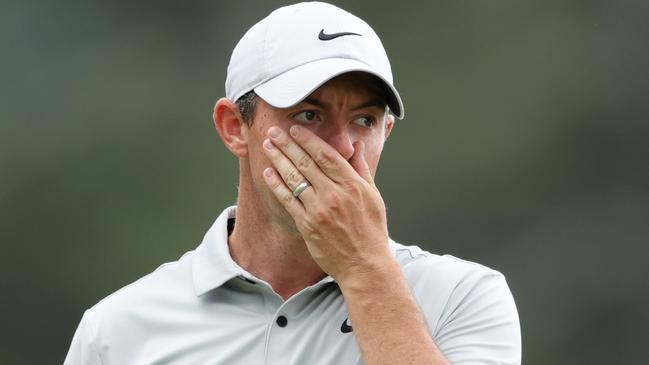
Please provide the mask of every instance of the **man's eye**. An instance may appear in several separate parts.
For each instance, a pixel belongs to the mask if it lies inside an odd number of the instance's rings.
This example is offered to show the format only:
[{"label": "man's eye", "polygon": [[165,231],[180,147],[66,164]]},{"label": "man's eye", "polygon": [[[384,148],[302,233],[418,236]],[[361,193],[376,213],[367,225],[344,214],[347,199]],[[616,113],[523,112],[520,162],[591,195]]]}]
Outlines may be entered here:
[{"label": "man's eye", "polygon": [[312,122],[316,120],[318,116],[316,112],[314,111],[306,110],[308,111],[303,111],[295,115],[294,118],[302,122],[308,123]]},{"label": "man's eye", "polygon": [[361,117],[354,120],[353,123],[360,126],[365,127],[371,127],[375,125],[376,124],[376,120],[375,118],[366,116],[367,117]]}]

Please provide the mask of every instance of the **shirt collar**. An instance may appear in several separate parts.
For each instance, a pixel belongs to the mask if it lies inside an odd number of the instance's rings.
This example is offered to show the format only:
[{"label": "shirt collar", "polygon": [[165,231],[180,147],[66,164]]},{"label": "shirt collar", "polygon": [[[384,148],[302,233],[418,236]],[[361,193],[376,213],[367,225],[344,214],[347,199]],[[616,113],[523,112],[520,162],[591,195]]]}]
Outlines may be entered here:
[{"label": "shirt collar", "polygon": [[[236,218],[236,206],[230,206],[223,211],[217,218],[212,226],[205,235],[202,242],[195,251],[192,268],[192,272],[195,295],[200,296],[222,285],[233,277],[242,276],[250,279],[253,276],[239,266],[232,258],[230,254],[228,242],[228,220]],[[390,238],[389,243],[391,250],[395,256],[399,245]],[[332,277],[328,276],[321,280],[318,284],[334,281]]]},{"label": "shirt collar", "polygon": [[235,218],[236,212],[236,206],[232,206],[225,209],[218,217],[212,226],[205,235],[202,242],[196,250],[193,261],[192,270],[193,282],[196,295],[200,296],[220,286],[224,283],[232,278],[240,275],[244,275],[245,271],[235,263],[230,254],[228,243],[228,219]]}]

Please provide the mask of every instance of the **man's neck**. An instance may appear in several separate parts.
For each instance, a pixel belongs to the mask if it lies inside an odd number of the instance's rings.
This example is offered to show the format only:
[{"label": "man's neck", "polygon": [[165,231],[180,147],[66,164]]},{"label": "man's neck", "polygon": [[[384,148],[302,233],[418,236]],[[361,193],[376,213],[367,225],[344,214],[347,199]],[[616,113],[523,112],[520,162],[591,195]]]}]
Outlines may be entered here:
[{"label": "man's neck", "polygon": [[285,300],[306,287],[314,284],[326,276],[320,267],[314,261],[308,251],[302,237],[292,224],[285,224],[286,220],[272,220],[269,213],[258,199],[256,194],[246,194],[242,186],[239,198],[234,229],[228,240],[230,253],[234,261],[244,269],[256,277],[269,283],[275,292],[279,294]]}]

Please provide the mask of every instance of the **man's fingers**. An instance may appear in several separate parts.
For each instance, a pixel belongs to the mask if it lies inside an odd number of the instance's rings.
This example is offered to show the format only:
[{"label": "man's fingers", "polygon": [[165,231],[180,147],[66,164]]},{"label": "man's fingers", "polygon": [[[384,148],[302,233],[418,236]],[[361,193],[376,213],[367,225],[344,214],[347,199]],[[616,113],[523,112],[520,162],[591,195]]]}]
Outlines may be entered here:
[{"label": "man's fingers", "polygon": [[299,199],[293,196],[292,191],[287,187],[282,179],[273,168],[265,168],[263,175],[266,183],[272,192],[285,208],[291,216],[295,218],[303,216],[305,211],[304,207]]},{"label": "man's fingers", "polygon": [[286,133],[277,127],[271,127],[269,130],[269,136],[275,146],[279,148],[282,152],[307,180],[313,185],[320,186],[322,182],[326,182],[328,180],[318,165],[314,161],[310,155],[301,147]]},{"label": "man's fingers", "polygon": [[360,141],[354,142],[354,153],[349,161],[350,164],[359,175],[367,182],[372,185],[374,184],[373,178],[369,167],[364,157],[365,149],[364,142]]},{"label": "man's fingers", "polygon": [[337,150],[307,129],[297,125],[293,125],[290,129],[290,134],[293,138],[309,155],[322,171],[326,175],[331,179],[337,182],[346,181],[355,174],[354,170],[347,161]]},{"label": "man's fingers", "polygon": [[[277,173],[278,173],[285,184],[288,191],[292,193],[297,188],[299,184],[306,180],[313,184],[312,182],[305,178],[302,174],[286,156],[267,138],[263,143],[264,150],[266,151],[266,154],[271,161]],[[309,187],[300,194],[300,199],[304,202],[308,201],[314,192],[313,187]]]}]

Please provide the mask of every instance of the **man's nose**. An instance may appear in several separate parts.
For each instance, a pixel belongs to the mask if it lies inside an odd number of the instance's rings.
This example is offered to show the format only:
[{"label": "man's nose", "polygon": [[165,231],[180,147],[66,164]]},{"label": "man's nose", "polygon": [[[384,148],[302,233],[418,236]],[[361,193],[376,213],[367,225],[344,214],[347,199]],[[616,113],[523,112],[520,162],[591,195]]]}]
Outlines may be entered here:
[{"label": "man's nose", "polygon": [[347,160],[351,158],[354,152],[353,142],[352,137],[348,128],[347,124],[340,124],[336,123],[330,126],[327,131],[324,139],[327,143],[333,147]]}]

